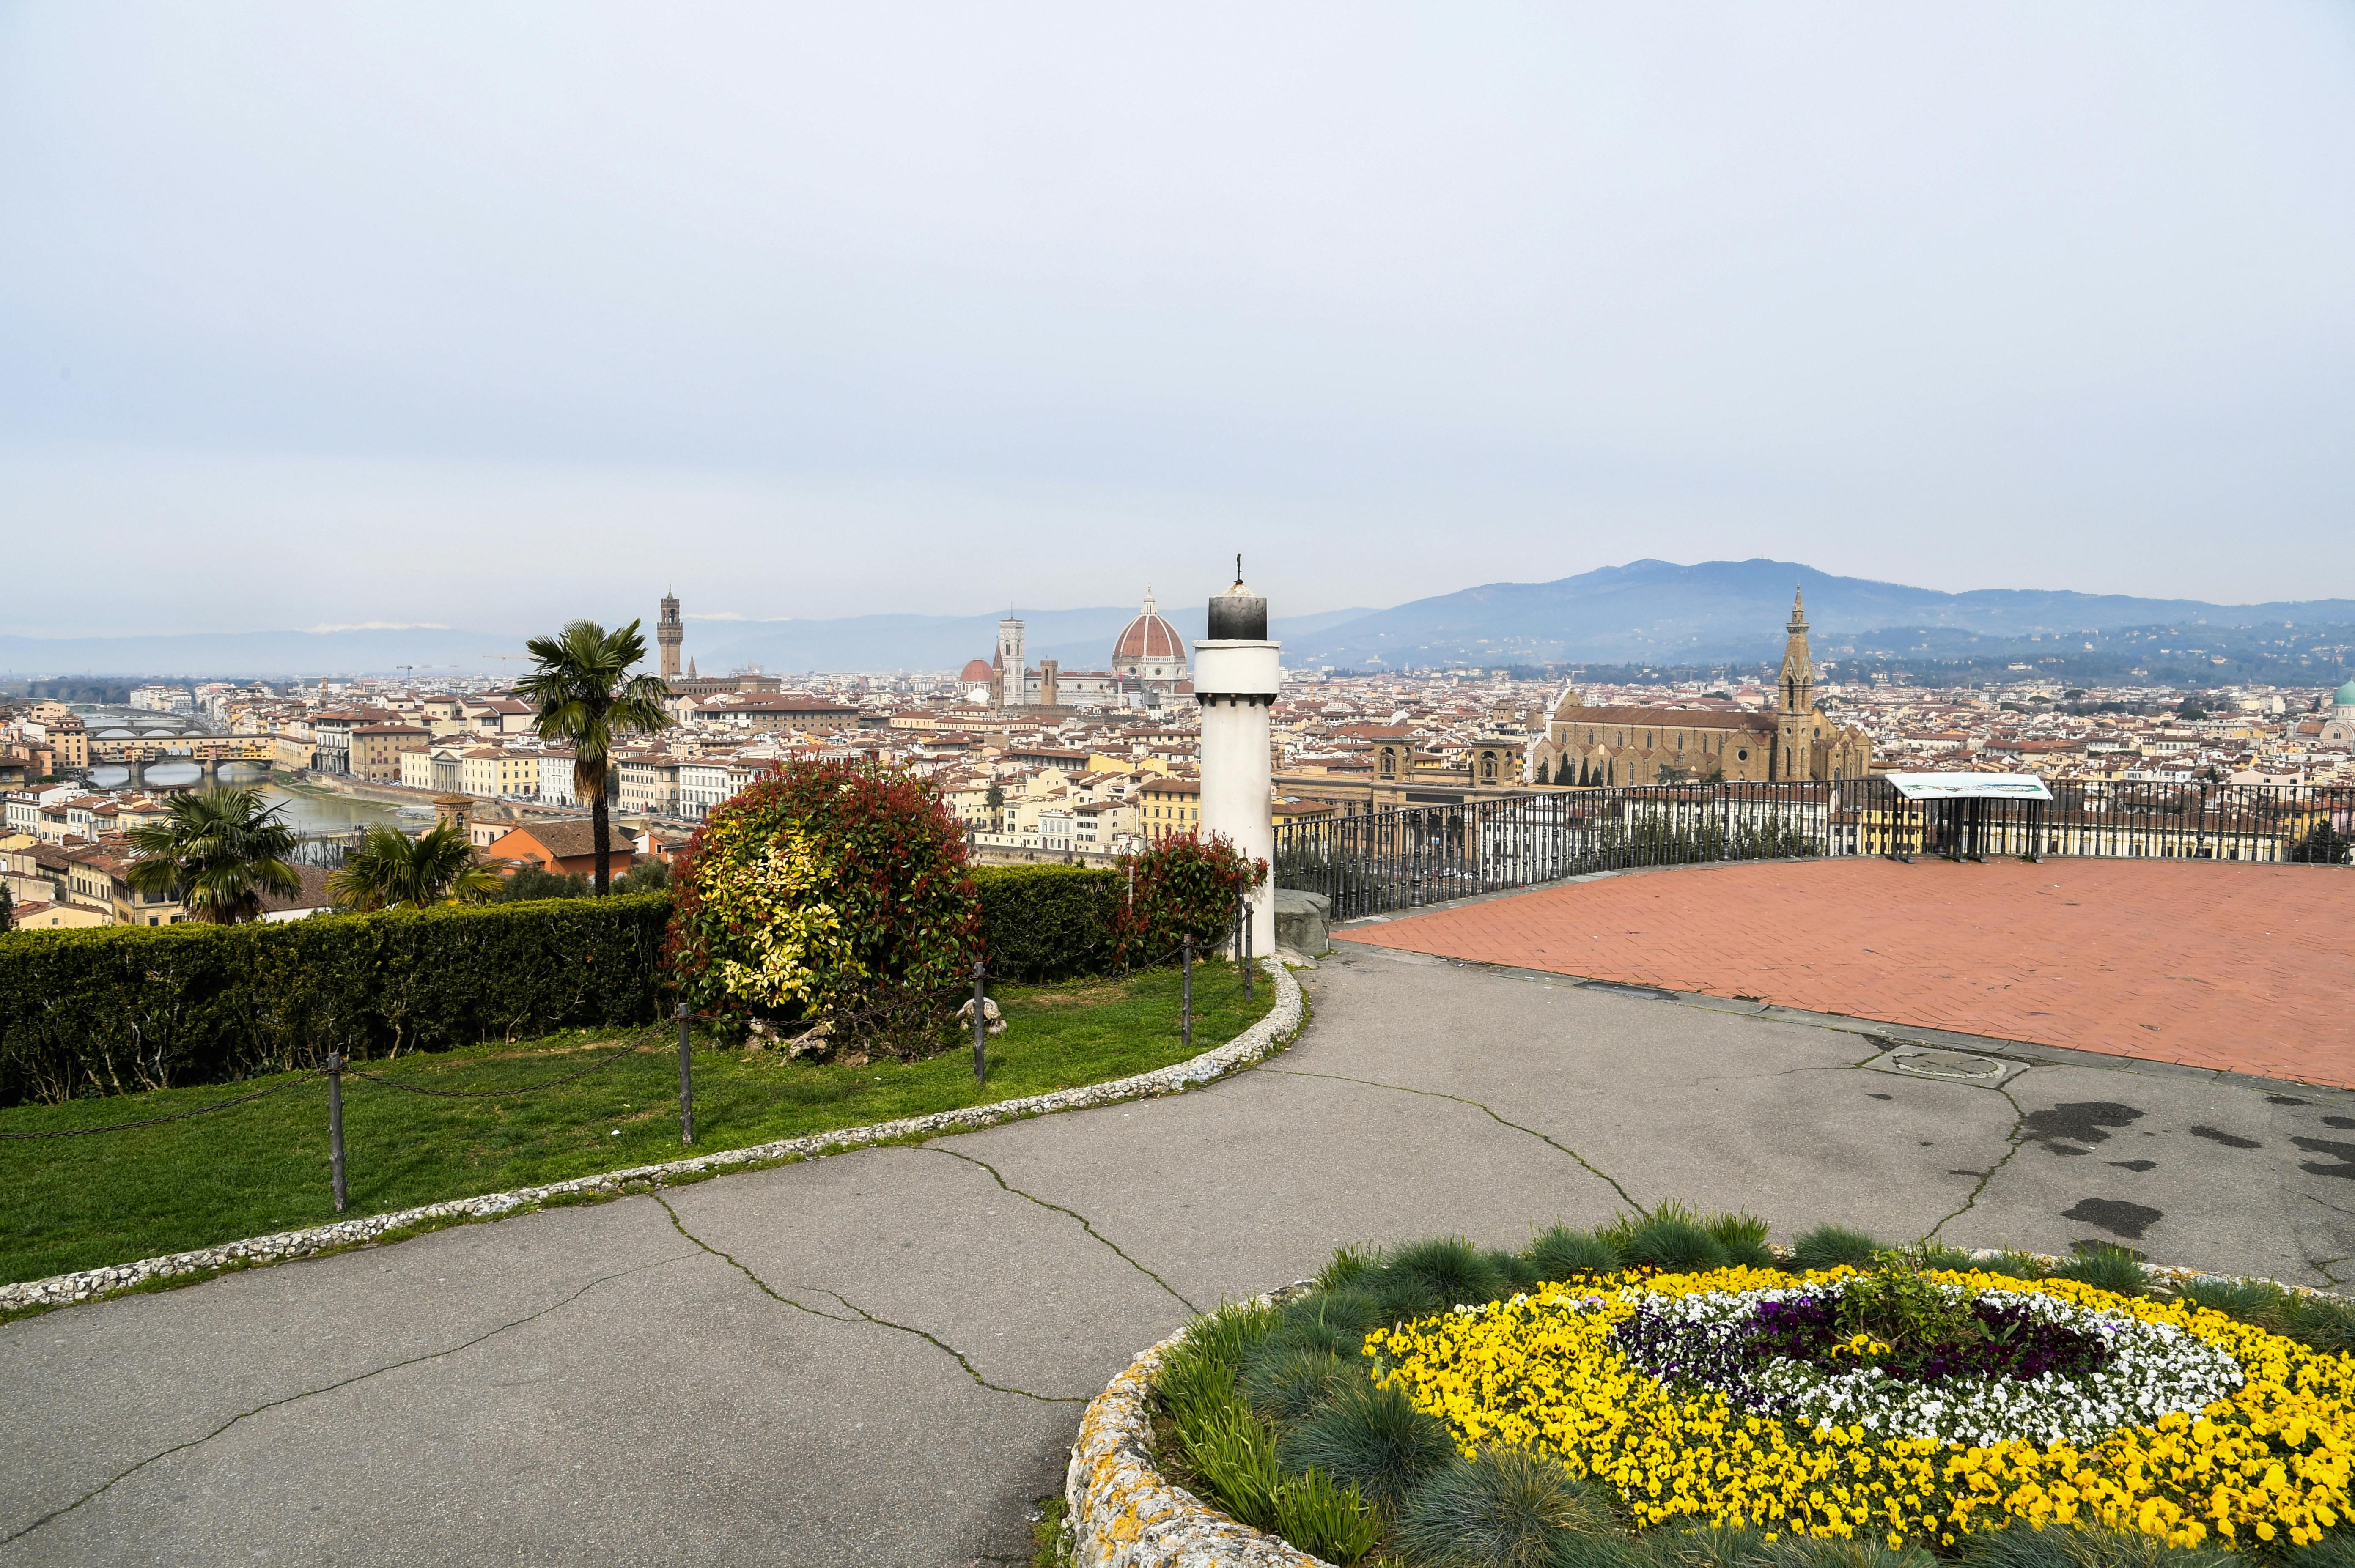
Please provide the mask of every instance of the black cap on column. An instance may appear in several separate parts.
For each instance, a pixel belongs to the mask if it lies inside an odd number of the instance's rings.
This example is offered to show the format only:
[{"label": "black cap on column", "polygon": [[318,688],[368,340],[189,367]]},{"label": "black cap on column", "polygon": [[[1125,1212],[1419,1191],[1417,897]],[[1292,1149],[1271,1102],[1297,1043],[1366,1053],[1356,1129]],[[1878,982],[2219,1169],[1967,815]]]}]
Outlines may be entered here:
[{"label": "black cap on column", "polygon": [[1265,598],[1248,592],[1241,579],[1241,556],[1237,557],[1236,578],[1230,590],[1209,600],[1208,637],[1211,640],[1267,641],[1267,613]]}]

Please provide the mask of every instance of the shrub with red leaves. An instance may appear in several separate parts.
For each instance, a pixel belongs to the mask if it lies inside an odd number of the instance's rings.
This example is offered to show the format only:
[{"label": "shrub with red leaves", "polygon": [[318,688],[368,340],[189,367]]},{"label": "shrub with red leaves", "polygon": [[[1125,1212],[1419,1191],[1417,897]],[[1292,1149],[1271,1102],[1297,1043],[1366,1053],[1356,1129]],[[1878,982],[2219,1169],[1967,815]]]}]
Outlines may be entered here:
[{"label": "shrub with red leaves", "polygon": [[822,871],[816,896],[833,908],[847,942],[844,974],[829,976],[818,994],[854,1008],[916,998],[963,981],[977,951],[980,911],[967,867],[963,833],[930,784],[897,767],[868,762],[794,762],[774,770],[717,807],[679,859],[666,959],[672,984],[698,1012],[742,1017],[752,1010],[720,982],[723,961],[746,962],[749,950],[706,902],[707,856],[758,856],[789,828],[805,838]]},{"label": "shrub with red leaves", "polygon": [[1224,835],[1214,834],[1207,840],[1189,835],[1161,839],[1144,851],[1122,858],[1116,868],[1127,880],[1114,920],[1117,961],[1125,965],[1148,965],[1163,962],[1184,935],[1192,935],[1199,949],[1224,943],[1231,932],[1239,899],[1265,877],[1266,860],[1247,860]]}]

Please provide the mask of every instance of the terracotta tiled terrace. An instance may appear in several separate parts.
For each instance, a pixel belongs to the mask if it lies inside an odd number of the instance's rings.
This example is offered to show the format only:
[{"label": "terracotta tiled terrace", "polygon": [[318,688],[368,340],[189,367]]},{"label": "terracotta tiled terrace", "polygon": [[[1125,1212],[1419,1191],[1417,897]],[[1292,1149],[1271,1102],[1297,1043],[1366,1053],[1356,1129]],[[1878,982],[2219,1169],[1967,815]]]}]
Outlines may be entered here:
[{"label": "terracotta tiled terrace", "polygon": [[1557,886],[1348,929],[1337,939],[1903,1024],[2355,1088],[2355,873],[2328,868],[2134,860],[1955,863],[1858,859],[1673,869]]}]

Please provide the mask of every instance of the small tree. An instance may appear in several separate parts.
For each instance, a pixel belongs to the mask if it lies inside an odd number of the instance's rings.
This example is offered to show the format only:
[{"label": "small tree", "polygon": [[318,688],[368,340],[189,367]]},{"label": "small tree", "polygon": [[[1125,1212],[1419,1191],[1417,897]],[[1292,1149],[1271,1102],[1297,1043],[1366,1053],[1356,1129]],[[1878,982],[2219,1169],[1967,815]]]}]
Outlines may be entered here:
[{"label": "small tree", "polygon": [[1534,784],[1544,786],[1550,783],[1548,761],[1541,756],[1537,763],[1533,777]]},{"label": "small tree", "polygon": [[538,709],[536,729],[541,739],[569,744],[574,749],[574,795],[591,803],[595,892],[602,897],[611,888],[608,813],[610,757],[617,741],[633,732],[657,732],[670,721],[660,703],[670,695],[666,685],[655,677],[628,673],[646,656],[637,620],[611,634],[596,623],[583,619],[569,623],[559,635],[530,638],[526,650],[537,663],[534,672],[516,686],[517,696]]},{"label": "small tree", "polygon": [[453,822],[444,821],[413,839],[390,827],[370,827],[362,843],[328,879],[328,891],[340,907],[358,912],[405,906],[419,907],[443,902],[483,902],[501,893],[502,879],[496,870],[476,861],[470,843]]},{"label": "small tree", "polygon": [[180,795],[172,799],[165,820],[135,827],[126,836],[136,856],[123,873],[128,885],[141,895],[182,902],[198,921],[225,925],[261,917],[263,893],[293,894],[301,890],[301,877],[291,860],[300,840],[277,814],[281,807],[264,807],[257,787],[209,789]]},{"label": "small tree", "polygon": [[991,832],[999,832],[1003,830],[1003,814],[1006,797],[1001,781],[993,777],[987,787],[986,797],[986,806],[990,815]]},{"label": "small tree", "polygon": [[0,933],[4,933],[13,929],[14,920],[14,910],[12,894],[5,883],[0,883]]},{"label": "small tree", "polygon": [[507,878],[499,896],[502,901],[521,901],[548,899],[586,897],[591,892],[588,879],[580,873],[556,873],[536,864],[520,867]]}]

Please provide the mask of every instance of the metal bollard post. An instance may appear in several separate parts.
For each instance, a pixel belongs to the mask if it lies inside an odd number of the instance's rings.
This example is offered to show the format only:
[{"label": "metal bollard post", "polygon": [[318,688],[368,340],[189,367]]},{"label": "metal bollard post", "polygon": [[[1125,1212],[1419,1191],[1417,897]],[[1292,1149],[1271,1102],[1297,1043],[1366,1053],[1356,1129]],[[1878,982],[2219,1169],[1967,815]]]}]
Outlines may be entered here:
[{"label": "metal bollard post", "polygon": [[1191,937],[1188,933],[1182,939],[1181,1026],[1183,1043],[1190,1051],[1191,1040],[1191,998],[1193,959],[1193,944]]},{"label": "metal bollard post", "polygon": [[974,966],[974,1069],[976,1085],[982,1085],[986,1077],[986,961],[976,960]]},{"label": "metal bollard post", "polygon": [[339,1213],[346,1210],[347,1198],[346,1159],[343,1132],[343,1102],[341,1078],[348,1056],[330,1050],[327,1061],[331,1181],[334,1208]]},{"label": "metal bollard post", "polygon": [[674,1016],[678,1025],[678,1045],[682,1145],[692,1145],[694,1137],[690,1045],[691,1007],[682,999],[675,1008]]},{"label": "metal bollard post", "polygon": [[1245,903],[1241,922],[1244,999],[1249,1003],[1255,1001],[1253,948],[1253,933],[1250,907]]}]

